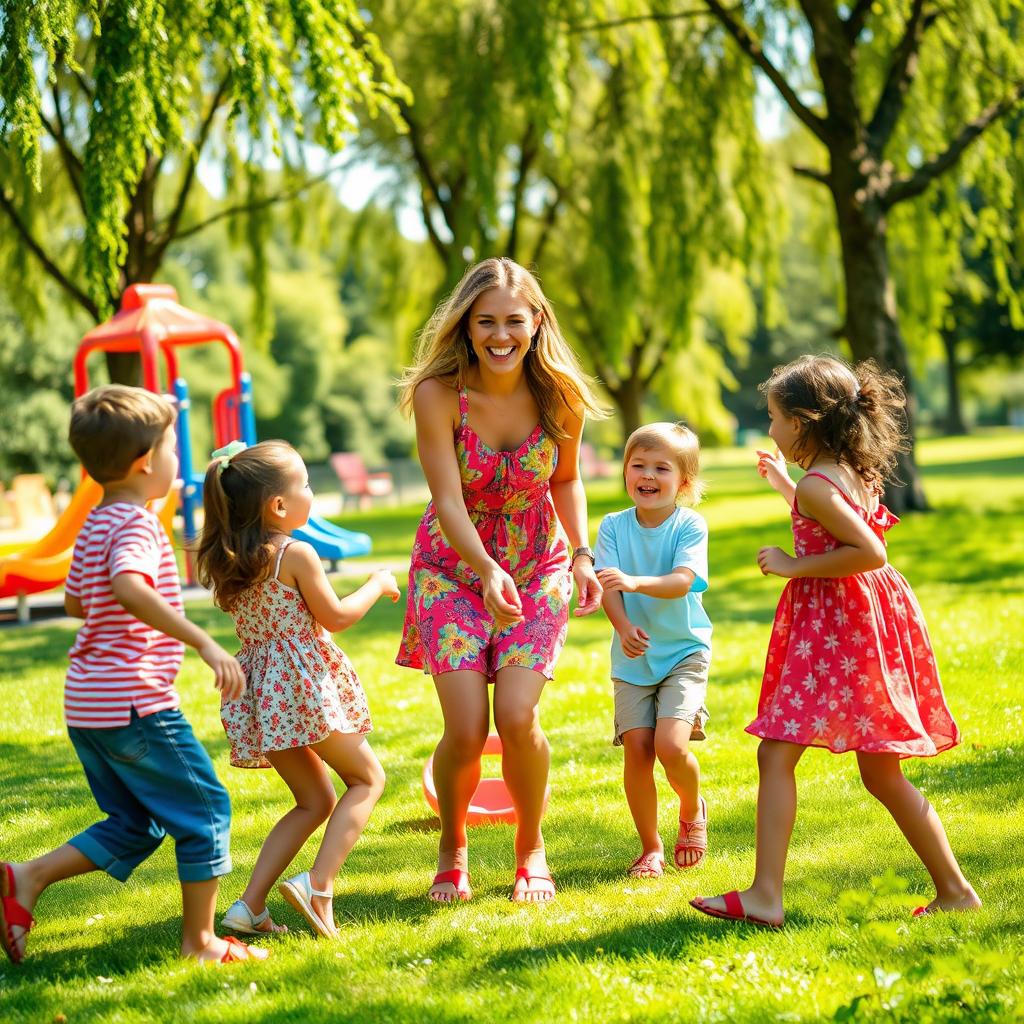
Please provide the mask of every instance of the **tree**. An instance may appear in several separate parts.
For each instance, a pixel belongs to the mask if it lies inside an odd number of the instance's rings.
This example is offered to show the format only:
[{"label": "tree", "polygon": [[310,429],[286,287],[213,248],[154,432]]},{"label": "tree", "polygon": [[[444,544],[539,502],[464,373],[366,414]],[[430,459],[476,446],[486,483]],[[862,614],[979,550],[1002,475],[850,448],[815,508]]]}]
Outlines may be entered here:
[{"label": "tree", "polygon": [[[721,390],[733,380],[725,367],[723,348],[737,348],[753,324],[739,314],[750,308],[743,270],[770,272],[764,288],[772,290],[770,248],[756,224],[774,209],[770,170],[761,158],[753,127],[751,84],[733,53],[710,60],[702,36],[677,23],[639,24],[628,21],[607,31],[590,32],[584,22],[572,27],[582,38],[587,60],[574,69],[570,131],[557,173],[571,184],[543,271],[570,313],[576,338],[613,398],[625,438],[642,422],[644,403],[653,391],[673,416],[686,418],[707,437],[732,434],[724,424]],[[716,286],[726,281],[727,300],[715,302]],[[623,3],[624,16],[635,9]]]},{"label": "tree", "polygon": [[[957,166],[966,180],[973,180],[992,205],[1013,189],[1001,160],[1010,143],[1001,120],[1024,99],[1024,5],[1018,0],[974,0],[969,4],[941,4],[932,0],[910,0],[888,5],[862,0],[837,5],[833,0],[799,0],[800,18],[788,0],[750,5],[754,22],[747,21],[745,9],[706,0],[702,4],[745,58],[769,80],[796,118],[822,146],[824,167],[799,166],[797,172],[827,188],[834,206],[844,272],[845,310],[843,332],[856,359],[872,358],[901,375],[911,393],[910,364],[900,329],[888,249],[890,219],[898,208],[921,195]],[[890,489],[887,500],[897,509],[927,507],[912,451],[900,463],[904,486]],[[1007,229],[997,218],[988,218],[988,233],[998,261],[1004,259]],[[976,146],[984,135],[989,146]],[[910,404],[910,432],[915,427]],[[954,234],[960,226],[951,218]]]},{"label": "tree", "polygon": [[[20,304],[29,306],[41,274],[55,281],[68,299],[98,321],[111,312],[127,285],[156,277],[171,245],[224,218],[243,218],[255,275],[266,281],[261,251],[268,207],[300,196],[314,179],[305,170],[308,143],[339,151],[352,128],[354,107],[391,119],[406,95],[372,34],[363,25],[356,0],[289,0],[271,5],[199,0],[54,0],[46,5],[0,0],[0,205],[7,228],[0,237],[0,268]],[[217,161],[228,193],[222,207],[198,219],[190,206],[201,159]],[[269,192],[264,168],[273,153],[283,168],[280,187]],[[132,374],[123,364],[114,364],[113,375]]]},{"label": "tree", "polygon": [[[360,142],[368,156],[396,171],[395,204],[414,196],[438,267],[437,292],[448,291],[472,260],[503,254],[537,270],[576,344],[605,384],[620,414],[624,434],[638,423],[646,396],[657,388],[672,406],[685,397],[688,416],[694,391],[710,397],[700,412],[722,413],[719,383],[726,375],[719,357],[701,335],[697,299],[704,276],[714,264],[752,263],[767,247],[752,226],[770,199],[754,136],[751,83],[735,54],[706,65],[700,40],[671,25],[624,24],[613,32],[592,32],[589,23],[610,10],[630,17],[642,9],[631,0],[610,4],[545,0],[464,0],[444,5],[384,2],[374,4],[371,24],[415,99],[398,103],[405,134],[398,135],[386,122],[364,123]],[[687,391],[672,387],[675,354],[689,352]]]}]

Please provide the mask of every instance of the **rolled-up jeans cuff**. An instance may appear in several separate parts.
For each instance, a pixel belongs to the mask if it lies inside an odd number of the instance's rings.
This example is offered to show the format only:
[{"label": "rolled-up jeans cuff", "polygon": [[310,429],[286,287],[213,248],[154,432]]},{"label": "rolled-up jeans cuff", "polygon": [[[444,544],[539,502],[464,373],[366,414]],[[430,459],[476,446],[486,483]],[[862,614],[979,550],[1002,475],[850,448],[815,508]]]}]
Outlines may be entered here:
[{"label": "rolled-up jeans cuff", "polygon": [[118,881],[125,882],[137,865],[125,862],[118,859],[97,842],[88,832],[83,832],[67,841],[69,845],[76,849],[95,864],[97,868],[105,872]]},{"label": "rolled-up jeans cuff", "polygon": [[184,863],[179,861],[177,867],[178,875],[180,882],[200,882],[225,875],[231,872],[232,866],[230,855],[226,855],[214,861],[194,863]]}]

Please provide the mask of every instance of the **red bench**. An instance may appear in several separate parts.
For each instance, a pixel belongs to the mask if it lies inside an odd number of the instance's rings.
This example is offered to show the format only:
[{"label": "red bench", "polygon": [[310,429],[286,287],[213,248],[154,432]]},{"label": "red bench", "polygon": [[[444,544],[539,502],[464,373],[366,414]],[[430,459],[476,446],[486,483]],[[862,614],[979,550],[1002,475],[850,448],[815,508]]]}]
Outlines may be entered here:
[{"label": "red bench", "polygon": [[336,452],[330,455],[329,461],[340,483],[343,506],[351,499],[357,499],[360,508],[366,507],[374,498],[390,496],[393,492],[393,479],[389,471],[368,471],[361,456],[354,452]]}]

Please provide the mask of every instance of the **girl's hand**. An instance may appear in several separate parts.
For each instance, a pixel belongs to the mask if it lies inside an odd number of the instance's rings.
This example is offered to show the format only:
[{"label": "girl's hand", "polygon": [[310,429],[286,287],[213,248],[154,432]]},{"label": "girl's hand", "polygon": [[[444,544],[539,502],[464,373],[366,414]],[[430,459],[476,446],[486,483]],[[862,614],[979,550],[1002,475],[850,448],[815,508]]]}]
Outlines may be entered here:
[{"label": "girl's hand", "polygon": [[510,575],[496,565],[482,580],[482,593],[485,609],[492,617],[500,629],[523,621],[522,604],[514,581]]},{"label": "girl's hand", "polygon": [[788,485],[793,485],[788,473],[786,460],[776,447],[774,454],[761,450],[757,450],[758,460],[758,472],[761,477],[767,480],[770,486],[778,492],[783,493],[783,489]]},{"label": "girl's hand", "polygon": [[639,627],[629,623],[627,628],[618,631],[624,654],[630,658],[635,658],[643,655],[649,645],[649,635]]},{"label": "girl's hand", "polygon": [[771,574],[787,578],[792,578],[794,574],[795,558],[787,554],[777,547],[762,547],[758,555],[758,563],[763,575]]},{"label": "girl's hand", "polygon": [[638,587],[637,581],[634,577],[624,573],[618,568],[610,567],[598,571],[597,576],[605,590],[633,593],[637,591]]},{"label": "girl's hand", "polygon": [[390,597],[393,602],[397,602],[400,597],[400,590],[396,579],[393,573],[389,570],[378,570],[371,574],[370,579],[378,585],[382,596]]},{"label": "girl's hand", "polygon": [[582,555],[573,562],[571,567],[577,594],[577,606],[574,613],[577,618],[591,614],[600,608],[603,590],[602,585],[590,559]]}]

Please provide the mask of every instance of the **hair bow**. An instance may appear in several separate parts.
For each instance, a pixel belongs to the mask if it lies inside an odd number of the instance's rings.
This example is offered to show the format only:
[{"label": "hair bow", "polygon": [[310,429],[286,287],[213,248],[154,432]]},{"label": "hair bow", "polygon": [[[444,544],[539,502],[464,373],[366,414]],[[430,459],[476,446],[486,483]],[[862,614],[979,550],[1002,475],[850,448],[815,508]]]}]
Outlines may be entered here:
[{"label": "hair bow", "polygon": [[245,450],[247,446],[245,442],[238,440],[233,440],[226,445],[216,450],[211,453],[211,459],[220,461],[217,470],[218,478],[229,464],[232,457]]}]

